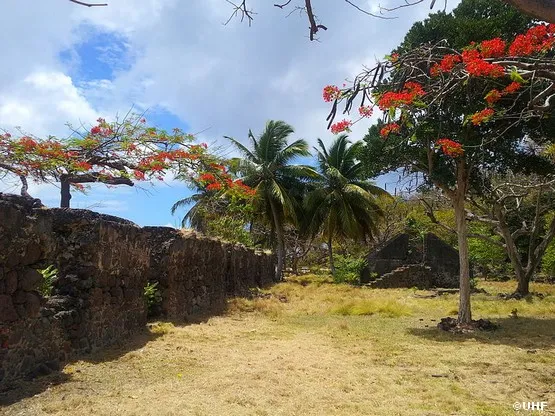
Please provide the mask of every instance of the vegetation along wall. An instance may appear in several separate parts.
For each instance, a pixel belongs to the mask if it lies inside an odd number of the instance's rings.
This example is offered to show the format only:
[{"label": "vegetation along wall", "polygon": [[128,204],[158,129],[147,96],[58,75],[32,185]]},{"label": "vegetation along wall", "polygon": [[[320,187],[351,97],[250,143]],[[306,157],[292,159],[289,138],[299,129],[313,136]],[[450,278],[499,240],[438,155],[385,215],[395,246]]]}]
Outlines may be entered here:
[{"label": "vegetation along wall", "polygon": [[[126,220],[85,210],[45,209],[38,200],[0,193],[0,390],[18,378],[35,376],[57,370],[61,363],[78,354],[86,353],[119,341],[145,326],[148,312],[156,312],[172,320],[185,320],[195,315],[216,313],[224,309],[226,296],[244,293],[248,288],[270,284],[275,274],[275,259],[273,255],[260,253],[238,246],[164,227],[140,227]],[[145,287],[151,296],[145,298]]]}]

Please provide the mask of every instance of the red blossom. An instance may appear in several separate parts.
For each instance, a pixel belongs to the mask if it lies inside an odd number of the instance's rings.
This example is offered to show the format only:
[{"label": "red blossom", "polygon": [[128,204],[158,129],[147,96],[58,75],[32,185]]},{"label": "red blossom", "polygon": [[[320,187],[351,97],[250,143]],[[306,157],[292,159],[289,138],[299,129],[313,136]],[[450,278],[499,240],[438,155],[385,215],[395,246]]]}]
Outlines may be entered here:
[{"label": "red blossom", "polygon": [[520,83],[516,82],[512,82],[503,90],[503,94],[509,94],[513,93],[517,91],[522,87]]},{"label": "red blossom", "polygon": [[338,134],[345,131],[349,132],[350,131],[350,127],[352,124],[352,122],[348,120],[345,119],[332,125],[330,129],[333,134]]},{"label": "red blossom", "polygon": [[79,161],[74,163],[75,167],[80,170],[87,171],[91,169],[92,167],[93,166],[89,163],[85,161]]},{"label": "red blossom", "polygon": [[19,143],[24,149],[24,150],[28,152],[34,150],[37,146],[37,142],[31,138],[26,136],[19,138]]},{"label": "red blossom", "polygon": [[506,47],[506,43],[500,38],[496,38],[484,41],[480,44],[480,48],[481,54],[483,58],[494,58],[502,56],[505,54]]},{"label": "red blossom", "polygon": [[327,85],[323,90],[323,98],[325,102],[329,102],[334,101],[340,97],[341,93],[340,89],[336,86],[332,85]]},{"label": "red blossom", "polygon": [[145,180],[145,173],[139,170],[134,170],[133,174],[134,174],[135,179],[140,180]]},{"label": "red blossom", "polygon": [[360,107],[359,108],[359,113],[361,116],[362,117],[370,117],[373,113],[373,108],[369,106],[362,106]]},{"label": "red blossom", "polygon": [[553,48],[555,44],[555,25],[552,24],[546,25],[541,24],[529,29],[526,34],[517,35],[509,48],[509,54],[512,56],[527,56],[537,52],[545,52]]},{"label": "red blossom", "polygon": [[443,138],[436,141],[436,143],[441,149],[443,153],[450,157],[455,158],[464,155],[464,150],[461,144],[457,142],[447,138]]},{"label": "red blossom", "polygon": [[216,177],[211,173],[203,173],[199,178],[200,181],[209,182],[214,182],[216,181]]},{"label": "red blossom", "polygon": [[378,101],[378,105],[382,111],[385,111],[392,108],[396,108],[405,105],[409,105],[413,104],[414,100],[418,97],[425,95],[425,93],[421,85],[415,82],[407,82],[403,87],[402,91],[398,92],[394,92],[390,91],[383,94]]},{"label": "red blossom", "polygon": [[495,111],[490,108],[488,108],[474,114],[470,117],[471,122],[475,125],[479,125],[490,120],[493,115],[494,115]]},{"label": "red blossom", "polygon": [[218,190],[222,189],[222,184],[218,182],[212,182],[214,183],[210,183],[206,188],[208,190]]},{"label": "red blossom", "polygon": [[490,91],[485,97],[486,102],[491,106],[502,98],[502,94],[499,90],[495,89],[494,89]]},{"label": "red blossom", "polygon": [[398,133],[400,130],[400,125],[396,123],[390,123],[386,125],[380,130],[380,136],[385,137],[389,136],[389,134],[394,133]]},{"label": "red blossom", "polygon": [[430,71],[431,75],[436,77],[439,73],[444,72],[450,72],[454,68],[456,64],[461,62],[461,57],[458,55],[452,54],[448,54],[443,57],[441,62],[433,65]]}]

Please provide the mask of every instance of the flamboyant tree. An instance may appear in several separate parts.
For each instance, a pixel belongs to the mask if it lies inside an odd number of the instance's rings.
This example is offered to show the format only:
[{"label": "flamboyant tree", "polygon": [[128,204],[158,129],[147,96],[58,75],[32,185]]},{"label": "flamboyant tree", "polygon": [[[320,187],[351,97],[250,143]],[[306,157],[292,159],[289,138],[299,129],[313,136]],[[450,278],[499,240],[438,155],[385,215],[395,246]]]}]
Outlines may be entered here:
[{"label": "flamboyant tree", "polygon": [[[333,103],[329,118],[329,126],[334,133],[348,130],[353,121],[346,119],[333,124],[340,102],[345,102],[345,113],[351,110],[358,96],[360,100],[359,113],[363,116],[367,115],[376,107],[383,111],[385,122],[380,127],[381,155],[388,158],[391,168],[403,165],[424,174],[450,198],[455,210],[460,260],[460,300],[458,322],[465,325],[471,323],[469,268],[465,200],[477,172],[494,171],[503,158],[509,165],[526,141],[541,145],[553,132],[552,128],[542,132],[542,127],[550,115],[555,95],[555,62],[553,58],[553,47],[555,43],[555,25],[538,25],[507,43],[498,37],[473,44],[462,50],[457,50],[442,42],[419,46],[401,55],[394,55],[356,77],[352,86],[341,89],[331,85],[324,89],[324,99]],[[372,146],[380,147],[375,135]],[[391,155],[396,155],[397,162],[392,162]]]},{"label": "flamboyant tree", "polygon": [[156,180],[163,180],[168,171],[177,172],[183,177],[195,178],[199,175],[215,172],[214,180],[221,189],[227,187],[226,177],[215,167],[214,158],[208,153],[206,144],[195,144],[195,137],[175,128],[171,133],[147,125],[146,120],[141,116],[128,116],[121,120],[110,122],[100,118],[95,126],[89,129],[74,129],[73,137],[63,140],[52,137],[44,140],[29,136],[13,137],[8,133],[0,135],[0,169],[19,176],[22,182],[22,194],[27,195],[27,178],[42,182],[55,182],[60,184],[61,196],[61,207],[70,207],[71,189],[84,190],[84,184],[101,183],[108,185],[124,185],[133,186],[136,182]]}]

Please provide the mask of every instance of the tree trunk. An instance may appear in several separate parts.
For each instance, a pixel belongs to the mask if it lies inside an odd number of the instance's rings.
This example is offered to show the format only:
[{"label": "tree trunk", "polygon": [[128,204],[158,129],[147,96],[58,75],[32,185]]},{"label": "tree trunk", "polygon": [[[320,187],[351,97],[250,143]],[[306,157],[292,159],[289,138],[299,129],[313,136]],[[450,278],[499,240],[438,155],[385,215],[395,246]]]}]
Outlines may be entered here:
[{"label": "tree trunk", "polygon": [[60,182],[61,186],[61,200],[60,207],[63,208],[69,208],[70,206],[71,195],[70,188],[70,183],[68,179],[64,177],[62,177]]},{"label": "tree trunk", "polygon": [[31,197],[31,196],[28,192],[28,183],[26,177],[23,175],[19,175],[20,180],[22,184],[21,190],[20,192],[21,196],[26,197]]},{"label": "tree trunk", "polygon": [[270,197],[270,205],[274,222],[275,229],[276,235],[276,253],[277,259],[276,276],[276,281],[280,281],[283,280],[283,274],[285,259],[284,239],[283,230],[280,219],[278,211],[274,201]]},{"label": "tree trunk", "polygon": [[457,163],[457,188],[454,193],[453,198],[457,230],[460,270],[460,283],[458,321],[459,324],[468,324],[472,322],[470,297],[470,271],[468,245],[466,216],[465,207],[465,200],[467,184],[467,173],[465,164],[462,160]]},{"label": "tree trunk", "polygon": [[551,23],[555,23],[555,7],[552,0],[503,0],[507,3],[510,4],[518,9],[522,12],[526,14],[530,15],[539,19]]},{"label": "tree trunk", "polygon": [[522,296],[525,296],[529,294],[529,289],[530,277],[528,273],[519,278],[518,281],[517,289],[515,293],[516,293]]},{"label": "tree trunk", "polygon": [[328,238],[328,253],[329,257],[330,271],[333,277],[335,274],[335,269],[333,257],[332,238],[331,232]]}]

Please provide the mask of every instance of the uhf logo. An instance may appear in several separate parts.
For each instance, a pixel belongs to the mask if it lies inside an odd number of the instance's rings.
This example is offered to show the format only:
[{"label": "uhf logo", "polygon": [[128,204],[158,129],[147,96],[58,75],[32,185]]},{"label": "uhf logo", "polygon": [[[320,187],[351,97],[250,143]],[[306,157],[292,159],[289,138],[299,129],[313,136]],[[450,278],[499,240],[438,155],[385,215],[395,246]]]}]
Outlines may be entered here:
[{"label": "uhf logo", "polygon": [[547,407],[548,402],[515,402],[513,405],[514,410],[519,411],[521,410],[526,411],[536,411],[543,412]]}]

